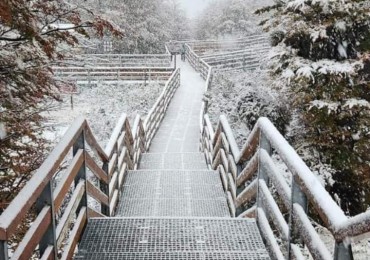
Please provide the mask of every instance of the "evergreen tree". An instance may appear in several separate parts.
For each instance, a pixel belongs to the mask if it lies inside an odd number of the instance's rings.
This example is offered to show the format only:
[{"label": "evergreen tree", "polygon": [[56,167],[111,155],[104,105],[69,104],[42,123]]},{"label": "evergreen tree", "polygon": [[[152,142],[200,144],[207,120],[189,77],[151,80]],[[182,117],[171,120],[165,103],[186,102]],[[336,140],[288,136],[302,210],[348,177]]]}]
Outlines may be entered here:
[{"label": "evergreen tree", "polygon": [[300,121],[299,127],[304,130],[302,135],[296,136],[296,146],[306,143],[310,150],[321,154],[315,157],[322,165],[327,165],[328,171],[333,172],[333,181],[328,183],[328,190],[339,197],[342,208],[352,215],[365,211],[370,204],[370,67],[370,42],[369,9],[364,2],[348,0],[337,1],[301,0],[293,1],[281,2],[259,11],[274,11],[272,18],[263,22],[264,28],[272,32],[272,42],[277,46],[273,54],[272,71],[278,80],[282,78],[281,85],[287,84],[292,102],[291,106],[297,111]]}]

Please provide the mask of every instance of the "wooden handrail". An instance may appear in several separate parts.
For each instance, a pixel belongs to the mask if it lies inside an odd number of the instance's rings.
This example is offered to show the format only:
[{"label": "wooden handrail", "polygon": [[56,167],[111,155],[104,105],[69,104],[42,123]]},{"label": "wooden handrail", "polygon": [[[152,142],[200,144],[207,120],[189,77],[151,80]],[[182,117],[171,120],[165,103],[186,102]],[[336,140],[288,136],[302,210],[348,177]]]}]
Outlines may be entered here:
[{"label": "wooden handrail", "polygon": [[[347,217],[296,152],[267,118],[260,118],[252,130],[241,150],[237,145],[231,128],[225,116],[221,115],[214,131],[207,113],[207,104],[203,101],[200,122],[202,150],[210,167],[219,171],[228,199],[231,215],[248,216],[257,214],[257,219],[261,233],[266,240],[270,253],[278,259],[283,259],[283,252],[288,252],[290,258],[303,256],[297,244],[303,237],[311,253],[319,259],[351,259],[352,251],[347,245],[370,236],[370,212],[366,212],[350,218]],[[308,204],[316,210],[325,226],[329,229],[336,241],[336,248],[334,256],[331,256],[309,221],[306,208]],[[205,63],[208,67],[208,74],[205,89],[210,89],[213,68],[206,63],[187,45],[187,55],[190,63],[198,72]],[[291,187],[286,181],[277,168],[271,157],[272,149],[281,159],[293,177]],[[280,232],[280,239],[287,240],[290,248],[282,250],[275,239],[269,222],[273,222]],[[276,202],[269,187],[273,183],[280,203]],[[288,224],[280,211],[288,212],[291,219]],[[254,200],[258,201],[255,205],[246,206]],[[237,167],[237,175],[232,174]],[[298,219],[293,221],[293,217]],[[248,181],[249,185],[245,186]]]},{"label": "wooden handrail", "polygon": [[[77,243],[86,224],[86,220],[91,216],[109,216],[114,213],[118,200],[118,194],[122,187],[125,174],[127,170],[136,169],[141,154],[149,148],[150,142],[146,137],[148,131],[153,136],[157,130],[171,99],[180,83],[180,69],[173,72],[164,89],[151,111],[145,124],[138,115],[131,129],[126,114],[122,114],[105,149],[100,146],[87,121],[81,117],[77,118],[72,125],[41,166],[0,216],[0,260],[8,259],[7,243],[32,207],[36,204],[37,214],[36,219],[17,248],[14,257],[29,258],[35,248],[39,244],[40,255],[42,259],[56,258],[57,251],[64,247],[62,259],[70,259]],[[67,154],[72,151],[73,156],[67,169],[61,172],[61,178],[54,189],[53,178],[63,163]],[[88,195],[101,203],[101,213],[89,208],[87,201]],[[89,169],[98,179],[101,185],[96,185],[87,179],[86,170]],[[72,222],[75,226],[71,232],[72,237],[66,245],[63,241],[66,233],[71,227]],[[66,204],[63,214],[56,227],[57,212]],[[74,182],[74,190],[71,197],[65,202],[66,196],[70,188]],[[89,156],[90,150],[97,156]],[[48,229],[53,235],[46,234]]]}]

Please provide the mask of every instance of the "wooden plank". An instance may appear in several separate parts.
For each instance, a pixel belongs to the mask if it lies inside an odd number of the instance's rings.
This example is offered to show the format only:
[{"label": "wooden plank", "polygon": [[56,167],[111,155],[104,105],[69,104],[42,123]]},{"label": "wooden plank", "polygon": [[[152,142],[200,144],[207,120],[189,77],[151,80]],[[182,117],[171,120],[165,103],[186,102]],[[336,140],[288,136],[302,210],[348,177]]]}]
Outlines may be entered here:
[{"label": "wooden plank", "polygon": [[71,233],[70,232],[69,240],[67,245],[64,249],[64,251],[61,259],[63,260],[67,260],[72,259],[76,246],[82,235],[82,232],[87,222],[87,220],[86,207],[82,207],[80,211]]},{"label": "wooden plank", "polygon": [[257,206],[255,205],[253,206],[242,213],[237,217],[239,218],[254,218],[255,220],[256,216]]},{"label": "wooden plank", "polygon": [[232,196],[230,192],[227,192],[227,200],[230,211],[231,217],[235,217],[236,215],[236,210],[234,202]]},{"label": "wooden plank", "polygon": [[120,189],[122,187],[125,176],[125,174],[127,171],[127,165],[125,162],[122,166],[122,168],[119,173],[118,180],[118,184]]},{"label": "wooden plank", "polygon": [[257,194],[258,185],[257,184],[257,179],[256,179],[248,185],[237,197],[236,200],[236,207],[238,208],[243,205],[249,202],[255,198]]},{"label": "wooden plank", "polygon": [[85,132],[85,137],[86,141],[89,145],[92,150],[96,155],[100,157],[103,162],[107,162],[109,161],[109,157],[101,147],[97,141],[89,125],[87,124],[86,123]]},{"label": "wooden plank", "polygon": [[120,174],[116,171],[113,175],[110,181],[109,186],[109,190],[110,192],[109,197],[111,198],[116,187],[117,188],[118,188],[117,183],[118,185],[118,174]]},{"label": "wooden plank", "polygon": [[45,206],[41,211],[20,243],[11,258],[11,260],[24,259],[30,259],[34,251],[34,250],[41,240],[48,228],[51,223],[51,206]]},{"label": "wooden plank", "polygon": [[81,180],[76,187],[76,188],[73,193],[69,203],[64,211],[64,212],[56,228],[56,235],[58,248],[60,247],[64,239],[67,234],[69,227],[73,220],[73,218],[78,207],[85,192],[85,184],[83,180]]},{"label": "wooden plank", "polygon": [[259,144],[260,129],[259,129],[257,125],[256,125],[251,132],[246,142],[243,146],[242,150],[241,150],[239,155],[235,157],[236,159],[237,164],[242,164],[248,160],[249,158],[253,156],[253,155],[256,151]]},{"label": "wooden plank", "polygon": [[259,180],[259,187],[258,189],[259,195],[258,195],[263,203],[267,218],[272,221],[284,240],[287,241],[289,240],[289,229],[288,225],[285,220],[283,215],[280,210],[280,209],[277,204],[269,190],[264,180]]},{"label": "wooden plank", "polygon": [[56,259],[54,257],[54,247],[52,246],[48,246],[45,251],[41,258],[39,259],[42,260],[52,260]]},{"label": "wooden plank", "polygon": [[109,157],[110,158],[113,156],[114,150],[116,146],[118,138],[119,138],[120,134],[124,128],[127,120],[127,115],[124,113],[122,113],[115,127],[107,145],[105,148],[105,152]]},{"label": "wooden plank", "polygon": [[87,185],[87,193],[92,197],[99,202],[103,203],[104,205],[109,206],[109,199],[107,195],[105,194],[93,184],[92,185],[91,181],[88,180],[86,181]]},{"label": "wooden plank", "polygon": [[114,153],[110,160],[108,167],[108,173],[109,177],[111,177],[116,168],[117,165],[116,165],[118,158],[117,153]]},{"label": "wooden plank", "polygon": [[226,172],[229,172],[229,169],[228,160],[225,152],[224,149],[220,149],[221,161],[224,167]]},{"label": "wooden plank", "polygon": [[111,217],[113,215],[117,204],[118,198],[118,190],[116,189],[113,194],[110,205],[109,205]]},{"label": "wooden plank", "polygon": [[64,199],[66,194],[70,188],[79,170],[82,166],[84,159],[84,151],[81,149],[79,149],[73,159],[66,172],[65,172],[58,185],[55,189],[53,193],[54,201],[54,207],[56,213],[59,209]]},{"label": "wooden plank", "polygon": [[244,183],[252,178],[252,177],[256,172],[258,168],[259,156],[259,155],[257,152],[248,163],[247,165],[242,171],[238,177],[237,180],[236,185],[237,183],[237,188],[238,188],[243,185],[244,185]]},{"label": "wooden plank", "polygon": [[89,218],[106,218],[106,216],[100,213],[89,207],[88,206],[87,214]]},{"label": "wooden plank", "polygon": [[123,131],[117,140],[117,152],[120,152],[122,148],[125,144],[126,133],[127,132]]},{"label": "wooden plank", "polygon": [[87,152],[85,152],[85,155],[86,165],[97,178],[107,184],[109,183],[109,179],[108,174],[103,171],[103,169],[101,169]]},{"label": "wooden plank", "polygon": [[227,178],[228,176],[228,189],[230,192],[232,196],[234,202],[235,204],[236,198],[236,194],[235,179],[234,181],[233,177],[231,173],[228,173]]},{"label": "wooden plank", "polygon": [[280,247],[276,239],[273,231],[265,215],[264,211],[260,208],[258,208],[257,211],[257,220],[259,224],[261,235],[266,242],[265,243],[268,250],[273,259],[280,260],[284,260],[286,259],[281,251]]},{"label": "wooden plank", "polygon": [[74,121],[74,122],[67,132],[33,176],[0,216],[0,240],[8,240],[29,210],[33,205],[44,189],[54,174],[59,168],[65,157],[82,132],[86,124],[85,118],[80,117]]}]

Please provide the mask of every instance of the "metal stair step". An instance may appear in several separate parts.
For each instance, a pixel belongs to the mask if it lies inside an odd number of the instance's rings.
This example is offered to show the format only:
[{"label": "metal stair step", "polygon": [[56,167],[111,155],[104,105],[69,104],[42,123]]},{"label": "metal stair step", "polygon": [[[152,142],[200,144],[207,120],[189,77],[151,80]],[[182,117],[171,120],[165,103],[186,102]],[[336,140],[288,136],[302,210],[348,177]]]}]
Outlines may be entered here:
[{"label": "metal stair step", "polygon": [[208,199],[178,198],[154,198],[141,198],[129,199],[125,198],[121,200],[118,206],[116,216],[119,217],[138,217],[142,216],[149,217],[153,216],[154,217],[208,217],[212,216],[217,217],[226,218],[230,217],[230,212],[225,198]]},{"label": "metal stair step", "polygon": [[221,182],[218,172],[206,169],[188,170],[180,169],[166,170],[168,169],[147,170],[149,169],[141,170],[140,169],[135,171],[128,171],[125,180],[124,185],[157,185],[158,182],[164,186],[168,186],[176,184],[191,183],[198,184],[201,182],[208,185],[213,185],[220,184]]},{"label": "metal stair step", "polygon": [[226,200],[226,196],[221,183],[219,175],[216,171],[204,170],[139,170],[137,171],[129,171],[126,177],[121,195],[121,199],[117,208],[117,216],[181,216],[208,217],[212,216],[223,217],[229,217],[230,215]]},{"label": "metal stair step", "polygon": [[140,159],[139,169],[207,169],[207,165],[205,159],[204,154],[200,153],[148,153],[142,154],[141,161]]},{"label": "metal stair step", "polygon": [[79,249],[75,259],[87,259],[91,260],[100,259],[104,260],[123,259],[150,259],[154,260],[158,259],[162,260],[171,259],[244,259],[265,260],[270,259],[264,245],[260,235],[255,221],[247,219],[227,218],[224,219],[218,218],[111,218],[109,219],[90,219],[80,244]]}]

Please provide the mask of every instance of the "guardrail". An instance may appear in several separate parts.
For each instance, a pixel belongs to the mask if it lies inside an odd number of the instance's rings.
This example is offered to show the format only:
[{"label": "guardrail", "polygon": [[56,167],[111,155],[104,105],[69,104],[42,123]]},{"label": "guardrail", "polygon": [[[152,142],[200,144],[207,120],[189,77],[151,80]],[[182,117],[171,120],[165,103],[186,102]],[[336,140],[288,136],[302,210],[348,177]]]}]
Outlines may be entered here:
[{"label": "guardrail", "polygon": [[[126,115],[122,114],[105,149],[100,146],[85,119],[80,118],[75,121],[65,135],[25,186],[0,216],[0,260],[9,260],[8,244],[19,227],[31,213],[35,213],[35,218],[10,259],[28,259],[32,257],[37,247],[39,259],[71,259],[77,244],[90,217],[113,216],[117,204],[127,170],[136,169],[141,154],[149,148],[151,140],[161,121],[174,93],[180,84],[180,72],[178,68],[167,82],[163,91],[150,111],[143,124],[141,117],[137,116],[131,129]],[[68,167],[60,173],[59,182],[54,179],[56,173],[60,170],[69,154],[70,155]],[[88,203],[89,198],[96,200],[100,205],[100,210],[91,208]],[[88,178],[88,173],[93,174],[98,181],[94,182]],[[57,252],[62,252],[60,258]]]},{"label": "guardrail", "polygon": [[92,54],[84,55],[84,54],[66,58],[61,62],[60,62],[59,66],[72,66],[89,67],[87,66],[96,67],[146,67],[170,67],[171,63],[171,56],[170,52],[165,54],[102,54]]},{"label": "guardrail", "polygon": [[[305,259],[302,253],[302,246],[306,245],[311,255],[315,259],[353,260],[351,243],[370,237],[370,211],[348,218],[295,151],[267,118],[260,118],[251,133],[243,147],[240,151],[226,117],[221,116],[215,130],[207,113],[207,104],[203,101],[200,120],[201,130],[201,149],[204,153],[209,167],[219,172],[226,193],[231,214],[235,217],[251,217],[256,218],[262,236],[267,246],[272,259]],[[313,226],[308,215],[308,206],[312,212],[316,213],[324,225],[331,233],[335,240],[335,250],[333,256],[328,250]],[[290,182],[286,180],[272,159],[273,154],[278,155],[291,174]],[[208,73],[205,88],[209,89],[212,83],[212,66]]]},{"label": "guardrail", "polygon": [[175,68],[167,67],[101,67],[90,67],[92,68],[84,67],[52,67],[56,77],[65,80],[81,81],[84,80],[90,83],[96,81],[102,80],[107,81],[131,80],[135,81],[146,80],[168,80],[171,76]]}]

